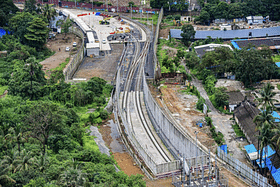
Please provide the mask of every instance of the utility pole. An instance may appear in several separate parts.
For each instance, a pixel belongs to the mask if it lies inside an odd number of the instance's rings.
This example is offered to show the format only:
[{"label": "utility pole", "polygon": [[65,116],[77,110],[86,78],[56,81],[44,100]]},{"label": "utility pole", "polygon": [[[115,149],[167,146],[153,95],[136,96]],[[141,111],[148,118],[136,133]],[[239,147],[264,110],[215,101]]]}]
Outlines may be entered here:
[{"label": "utility pole", "polygon": [[197,140],[197,134],[200,132],[196,131],[194,132],[196,136],[196,160],[195,158],[196,162],[196,168],[195,166],[196,170],[196,179],[197,177],[197,164],[198,166],[197,161],[198,153]]},{"label": "utility pole", "polygon": [[117,1],[117,15],[118,13],[118,0]]},{"label": "utility pole", "polygon": [[147,28],[148,26],[148,11],[147,13]]},{"label": "utility pole", "polygon": [[132,3],[131,5],[131,20],[132,18]]},{"label": "utility pole", "polygon": [[75,9],[76,7],[76,0],[75,1]]},{"label": "utility pole", "polygon": [[93,10],[93,0],[92,1],[92,12]]}]

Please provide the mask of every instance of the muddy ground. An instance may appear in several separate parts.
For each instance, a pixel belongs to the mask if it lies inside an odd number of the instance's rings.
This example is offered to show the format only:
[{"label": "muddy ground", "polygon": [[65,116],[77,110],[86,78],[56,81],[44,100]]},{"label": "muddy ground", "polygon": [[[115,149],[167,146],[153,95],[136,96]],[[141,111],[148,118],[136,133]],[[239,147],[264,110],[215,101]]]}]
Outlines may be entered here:
[{"label": "muddy ground", "polygon": [[102,137],[107,147],[110,148],[110,151],[114,158],[117,162],[122,171],[128,175],[133,175],[140,174],[145,176],[144,179],[146,182],[146,186],[149,187],[172,187],[172,178],[163,179],[157,180],[151,180],[146,177],[143,172],[140,168],[134,161],[132,157],[130,156],[120,138],[115,125],[112,119],[113,117],[113,113],[110,117],[111,119],[106,123],[100,126],[99,132],[102,134]]},{"label": "muddy ground", "polygon": [[[80,47],[81,43],[81,39],[75,35],[70,33],[66,34],[66,36],[63,34],[57,34],[55,38],[56,39],[49,39],[46,46],[50,49],[55,52],[55,54],[41,62],[42,66],[43,64],[43,69],[48,75],[48,70],[58,67],[61,63],[65,62],[65,59],[69,57],[70,57],[70,62],[72,58],[73,58],[77,51],[74,51],[73,48],[73,42],[76,42],[77,44],[77,49]],[[68,52],[65,51],[66,47],[70,47],[70,51]]]}]

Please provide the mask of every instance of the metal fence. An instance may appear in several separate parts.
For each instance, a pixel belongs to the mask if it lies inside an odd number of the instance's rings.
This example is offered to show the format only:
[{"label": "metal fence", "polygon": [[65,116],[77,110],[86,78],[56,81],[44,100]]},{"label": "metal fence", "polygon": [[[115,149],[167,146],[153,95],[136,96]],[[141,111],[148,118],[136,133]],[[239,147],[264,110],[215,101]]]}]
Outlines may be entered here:
[{"label": "metal fence", "polygon": [[63,72],[65,77],[65,79],[66,81],[71,79],[78,68],[84,57],[84,35],[82,31],[78,28],[72,27],[70,28],[70,32],[77,35],[82,39],[82,43],[74,57],[71,61],[66,67]]},{"label": "metal fence", "polygon": [[155,64],[154,71],[155,71],[154,74],[155,78],[159,78],[160,76],[160,66],[158,62],[157,56],[156,52],[157,54],[157,47],[159,34],[160,24],[162,20],[163,16],[163,8],[161,8],[158,18],[158,22],[157,23],[155,35],[154,40],[153,52],[154,66]]},{"label": "metal fence", "polygon": [[219,147],[218,147],[217,151],[218,157],[226,163],[230,167],[229,169],[233,170],[239,175],[240,175],[248,180],[253,184],[251,185],[255,185],[263,187],[273,187],[267,182],[267,178],[266,178],[254,171],[249,167],[245,164],[227,154]]}]

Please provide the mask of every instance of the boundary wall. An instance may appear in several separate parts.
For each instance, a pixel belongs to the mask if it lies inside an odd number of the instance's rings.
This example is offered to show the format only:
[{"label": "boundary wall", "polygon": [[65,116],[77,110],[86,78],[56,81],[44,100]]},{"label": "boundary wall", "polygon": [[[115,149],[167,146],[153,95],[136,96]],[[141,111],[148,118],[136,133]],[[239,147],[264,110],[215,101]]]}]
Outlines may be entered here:
[{"label": "boundary wall", "polygon": [[239,175],[245,178],[251,182],[251,183],[261,187],[271,187],[273,186],[269,184],[266,177],[264,177],[260,174],[254,171],[249,167],[245,164],[227,154],[219,147],[217,149],[217,153],[218,157],[226,163],[230,170],[234,171]]},{"label": "boundary wall", "polygon": [[162,110],[152,96],[145,78],[143,80],[143,85],[144,99],[148,114],[157,134],[158,134],[167,148],[171,153],[176,160],[182,157],[190,158],[192,157],[205,155],[205,152],[197,146],[195,142],[184,132],[185,130],[177,124],[173,124],[168,117]]},{"label": "boundary wall", "polygon": [[164,11],[163,13],[163,9],[162,7],[159,13],[158,21],[157,23],[156,30],[154,38],[153,51],[153,58],[155,67],[154,68],[155,73],[154,71],[154,73],[155,79],[159,79],[157,78],[161,77],[161,72],[160,65],[157,58],[157,47],[159,34],[160,24],[162,20],[164,13],[163,15]]},{"label": "boundary wall", "polygon": [[83,52],[85,51],[84,46],[84,35],[82,31],[79,28],[71,27],[70,30],[71,33],[75,34],[81,38],[82,39],[82,43],[73,59],[71,61],[66,67],[63,71],[65,78],[66,81],[72,79],[73,76],[76,71],[83,60],[84,56],[85,53]]}]

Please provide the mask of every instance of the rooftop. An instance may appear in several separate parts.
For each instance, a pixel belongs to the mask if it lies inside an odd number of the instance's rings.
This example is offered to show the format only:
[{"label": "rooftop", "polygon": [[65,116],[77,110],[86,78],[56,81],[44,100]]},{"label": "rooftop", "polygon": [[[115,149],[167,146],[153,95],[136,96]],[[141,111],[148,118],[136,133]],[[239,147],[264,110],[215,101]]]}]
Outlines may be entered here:
[{"label": "rooftop", "polygon": [[[201,39],[207,39],[207,36],[210,36],[215,39],[216,38],[228,39],[241,38],[248,38],[251,31],[252,35],[251,37],[266,37],[266,35],[271,37],[274,36],[280,36],[280,26],[277,27],[274,27],[258,29],[250,29],[234,30],[230,30],[224,31],[220,30],[208,31],[196,31],[195,38],[196,40]],[[182,31],[179,29],[170,29],[170,33],[172,38],[176,38],[180,39],[182,38],[180,35]]]},{"label": "rooftop", "polygon": [[253,121],[254,117],[259,114],[260,111],[248,101],[246,100],[242,102],[241,102],[239,106],[235,109],[234,114],[234,115],[237,119],[237,121],[239,125],[244,133],[248,141],[256,147],[257,147],[258,143],[257,137],[258,133],[258,131],[256,131],[256,125]]},{"label": "rooftop", "polygon": [[244,100],[245,97],[243,95],[240,91],[235,91],[237,92],[230,92],[226,93],[229,95],[229,105],[236,105],[240,103]]}]

